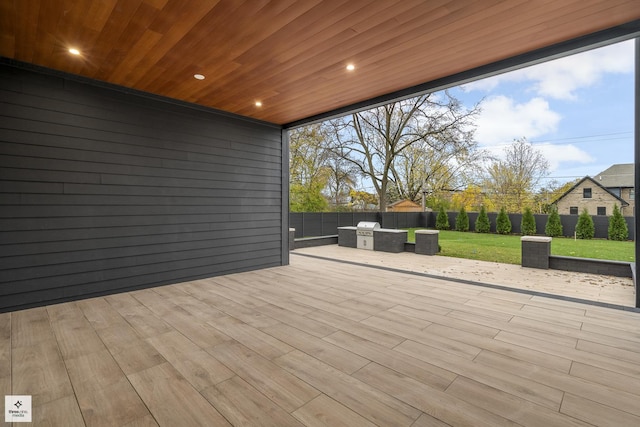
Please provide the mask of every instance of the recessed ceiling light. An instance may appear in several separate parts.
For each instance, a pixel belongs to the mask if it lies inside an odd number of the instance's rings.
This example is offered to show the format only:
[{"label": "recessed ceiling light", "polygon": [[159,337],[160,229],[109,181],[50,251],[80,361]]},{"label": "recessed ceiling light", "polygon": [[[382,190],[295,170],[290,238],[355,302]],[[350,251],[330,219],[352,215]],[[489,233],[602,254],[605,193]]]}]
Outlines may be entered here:
[{"label": "recessed ceiling light", "polygon": [[194,78],[198,80],[204,80],[205,78],[205,76],[201,74],[194,74]]},{"label": "recessed ceiling light", "polygon": [[68,52],[74,55],[80,55],[80,51],[78,49],[74,48],[69,48]]},{"label": "recessed ceiling light", "polygon": [[346,68],[348,71],[352,71],[355,70],[355,65],[353,64],[348,64],[346,67]]},{"label": "recessed ceiling light", "polygon": [[262,107],[262,105],[263,105],[261,101],[256,101],[255,104],[256,107]]}]

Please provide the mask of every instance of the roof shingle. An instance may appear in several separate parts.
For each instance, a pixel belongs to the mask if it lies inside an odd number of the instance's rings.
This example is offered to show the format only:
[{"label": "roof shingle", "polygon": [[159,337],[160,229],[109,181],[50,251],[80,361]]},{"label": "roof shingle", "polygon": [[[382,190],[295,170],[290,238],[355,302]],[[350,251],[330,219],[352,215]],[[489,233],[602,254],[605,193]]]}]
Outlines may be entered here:
[{"label": "roof shingle", "polygon": [[634,187],[634,166],[633,162],[628,164],[617,164],[613,165],[607,169],[592,177],[596,181],[605,188],[622,187]]}]

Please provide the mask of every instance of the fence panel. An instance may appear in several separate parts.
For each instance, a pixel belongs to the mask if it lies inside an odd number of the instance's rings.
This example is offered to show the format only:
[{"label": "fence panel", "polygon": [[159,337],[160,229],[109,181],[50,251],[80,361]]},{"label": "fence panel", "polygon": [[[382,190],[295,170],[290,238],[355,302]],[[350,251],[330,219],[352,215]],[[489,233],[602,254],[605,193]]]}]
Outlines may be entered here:
[{"label": "fence panel", "polygon": [[634,240],[635,236],[635,218],[633,217],[625,217],[626,222],[628,227],[629,235],[628,239],[630,240]]},{"label": "fence panel", "polygon": [[304,237],[304,213],[289,213],[289,228],[295,228],[295,237],[300,238]]},{"label": "fence panel", "polygon": [[544,214],[534,214],[534,216],[536,227],[536,234],[544,235],[545,233],[545,229],[548,215]]},{"label": "fence panel", "polygon": [[397,228],[397,224],[396,217],[393,212],[385,212],[379,214],[379,221],[382,228],[389,228],[393,229]]},{"label": "fence panel", "polygon": [[303,213],[303,233],[301,237],[308,237],[323,236],[323,222],[322,224],[323,214],[321,213]]},{"label": "fence panel", "polygon": [[608,221],[609,217],[605,216],[592,216],[595,228],[595,232],[594,237],[597,238],[602,238],[606,239],[608,236]]}]

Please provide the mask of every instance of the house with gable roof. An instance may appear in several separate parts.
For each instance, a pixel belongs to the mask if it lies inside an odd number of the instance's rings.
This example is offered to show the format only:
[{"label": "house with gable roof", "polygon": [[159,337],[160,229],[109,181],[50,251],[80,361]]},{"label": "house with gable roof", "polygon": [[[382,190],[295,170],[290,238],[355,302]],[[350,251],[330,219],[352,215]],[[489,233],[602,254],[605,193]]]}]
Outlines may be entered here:
[{"label": "house with gable roof", "polygon": [[633,216],[635,192],[634,183],[634,164],[615,164],[593,177],[587,176],[583,178],[554,202],[560,214],[580,214],[585,207],[591,215],[612,215],[613,207],[617,203],[623,216]]}]

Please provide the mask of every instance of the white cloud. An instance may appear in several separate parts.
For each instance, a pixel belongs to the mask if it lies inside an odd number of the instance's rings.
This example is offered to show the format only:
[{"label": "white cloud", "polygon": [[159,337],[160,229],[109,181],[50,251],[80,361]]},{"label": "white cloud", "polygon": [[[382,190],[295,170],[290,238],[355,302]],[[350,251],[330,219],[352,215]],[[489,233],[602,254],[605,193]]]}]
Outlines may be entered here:
[{"label": "white cloud", "polygon": [[502,146],[507,145],[515,139],[525,137],[530,140],[556,130],[561,118],[559,114],[551,110],[547,101],[541,98],[534,98],[525,103],[518,104],[514,100],[502,95],[487,98],[482,104],[482,110],[476,122],[477,128],[475,135],[476,140],[483,146]]},{"label": "white cloud", "polygon": [[[482,112],[477,120],[476,139],[488,152],[495,156],[500,157],[504,156],[504,149],[516,139],[524,137],[531,142],[543,135],[556,131],[561,119],[561,115],[550,109],[548,102],[541,98],[534,98],[525,103],[516,103],[513,99],[500,95],[491,97],[484,101],[482,105]],[[534,143],[534,148],[540,151],[549,162],[552,173],[560,168],[561,164],[585,164],[595,162],[594,158],[586,152],[572,144]]]},{"label": "white cloud", "polygon": [[502,81],[506,81],[510,73],[505,74],[492,77],[485,78],[461,85],[460,88],[465,92],[480,91],[485,92],[489,92],[496,88]]},{"label": "white cloud", "polygon": [[596,85],[606,73],[632,73],[634,69],[634,40],[624,42],[554,60],[500,75],[484,79],[464,85],[463,89],[468,92],[475,90],[488,92],[494,89],[502,82],[525,82],[531,85],[527,88],[539,95],[564,100],[576,100],[576,90]]},{"label": "white cloud", "polygon": [[579,148],[571,144],[555,145],[542,143],[544,144],[535,144],[534,148],[542,152],[542,153],[549,162],[551,171],[555,171],[559,169],[561,163],[573,163],[586,164],[594,162],[595,160],[591,155]]}]

